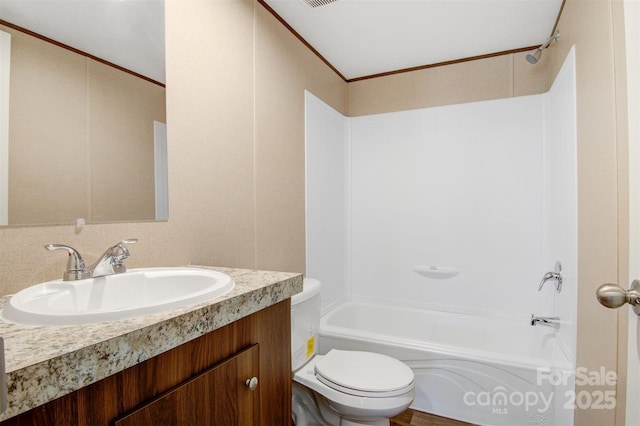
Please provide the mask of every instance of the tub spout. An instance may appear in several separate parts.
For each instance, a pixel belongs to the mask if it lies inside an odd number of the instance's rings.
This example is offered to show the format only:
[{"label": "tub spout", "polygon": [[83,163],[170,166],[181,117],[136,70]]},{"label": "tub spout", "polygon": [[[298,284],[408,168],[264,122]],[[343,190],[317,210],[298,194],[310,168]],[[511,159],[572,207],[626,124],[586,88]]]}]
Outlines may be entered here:
[{"label": "tub spout", "polygon": [[531,313],[530,324],[532,326],[541,325],[551,327],[557,330],[560,328],[560,317],[538,317]]}]

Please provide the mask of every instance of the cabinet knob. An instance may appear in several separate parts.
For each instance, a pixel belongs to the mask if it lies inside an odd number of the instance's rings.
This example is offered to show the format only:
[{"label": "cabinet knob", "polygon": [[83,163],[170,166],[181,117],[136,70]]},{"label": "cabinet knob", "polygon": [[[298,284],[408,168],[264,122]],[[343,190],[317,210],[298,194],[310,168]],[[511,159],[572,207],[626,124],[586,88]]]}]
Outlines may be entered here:
[{"label": "cabinet knob", "polygon": [[247,379],[245,382],[245,384],[251,391],[255,390],[258,384],[258,378],[256,377],[252,377],[251,379]]}]

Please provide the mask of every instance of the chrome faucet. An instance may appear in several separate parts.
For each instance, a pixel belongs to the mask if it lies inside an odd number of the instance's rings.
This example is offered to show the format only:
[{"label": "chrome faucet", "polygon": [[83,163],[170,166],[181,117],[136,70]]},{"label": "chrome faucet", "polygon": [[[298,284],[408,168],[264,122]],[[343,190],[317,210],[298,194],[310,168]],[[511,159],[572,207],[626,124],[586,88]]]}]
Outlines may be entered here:
[{"label": "chrome faucet", "polygon": [[116,274],[126,272],[126,268],[123,262],[130,256],[130,252],[125,246],[125,244],[132,244],[137,242],[137,239],[128,239],[122,241],[107,249],[97,261],[88,268],[92,277],[96,277]]},{"label": "chrome faucet", "polygon": [[67,268],[63,275],[63,281],[70,281],[115,274],[126,272],[126,268],[123,262],[130,256],[130,252],[125,246],[125,244],[132,244],[137,242],[137,239],[128,239],[122,241],[107,249],[97,261],[87,268],[83,259],[79,252],[70,246],[59,244],[53,244],[45,245],[46,249],[51,251],[56,250],[66,250],[68,254]]},{"label": "chrome faucet", "polygon": [[531,313],[530,324],[532,326],[541,325],[551,327],[557,330],[560,328],[560,317],[538,317]]},{"label": "chrome faucet", "polygon": [[558,293],[561,292],[562,286],[563,277],[562,272],[562,266],[560,262],[556,262],[555,267],[553,272],[547,272],[543,277],[539,285],[538,291],[541,291],[544,285],[547,281],[554,280],[556,283],[556,290]]},{"label": "chrome faucet", "polygon": [[66,270],[63,275],[63,281],[82,280],[80,279],[90,278],[90,274],[86,267],[83,259],[79,252],[72,247],[60,244],[50,244],[43,246],[48,250],[52,251],[57,250],[66,250],[68,253],[68,257]]}]

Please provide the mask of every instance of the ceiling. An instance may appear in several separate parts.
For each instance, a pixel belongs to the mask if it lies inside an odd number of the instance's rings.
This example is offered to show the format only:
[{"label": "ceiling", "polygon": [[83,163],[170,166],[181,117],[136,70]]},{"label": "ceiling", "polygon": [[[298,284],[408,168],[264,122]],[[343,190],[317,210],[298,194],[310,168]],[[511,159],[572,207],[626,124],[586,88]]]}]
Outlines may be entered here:
[{"label": "ceiling", "polygon": [[263,0],[347,80],[406,69],[540,45],[551,35],[562,5],[562,0],[337,0],[320,7],[311,7],[303,0]]},{"label": "ceiling", "polygon": [[165,83],[164,48],[164,2],[160,0],[0,0],[0,19],[24,28],[145,76],[161,83]]},{"label": "ceiling", "polygon": [[[524,48],[541,44],[550,36],[562,5],[562,0],[261,0],[296,32],[347,80],[400,70]],[[165,82],[164,65],[164,5],[162,0],[0,0],[0,19],[10,22],[161,82]],[[305,1],[328,4],[317,7],[310,7]]]}]

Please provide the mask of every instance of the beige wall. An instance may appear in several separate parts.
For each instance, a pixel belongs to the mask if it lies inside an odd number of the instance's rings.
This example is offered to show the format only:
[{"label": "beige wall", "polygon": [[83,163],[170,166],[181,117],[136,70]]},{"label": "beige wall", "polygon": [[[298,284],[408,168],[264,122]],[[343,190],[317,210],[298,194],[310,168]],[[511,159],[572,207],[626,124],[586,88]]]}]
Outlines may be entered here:
[{"label": "beige wall", "polygon": [[[616,129],[625,127],[626,113],[615,96],[624,92],[624,54],[618,55],[624,47],[623,28],[620,24],[620,2],[603,0],[595,1],[567,0],[558,26],[562,34],[560,40],[550,51],[550,68],[552,77],[556,75],[566,54],[573,44],[576,48],[578,162],[578,232],[579,254],[578,322],[578,364],[594,371],[603,366],[608,370],[617,370],[619,365],[618,410],[578,410],[575,424],[586,425],[623,424],[626,367],[624,363],[626,325],[624,319],[628,313],[625,308],[617,311],[602,308],[594,298],[596,288],[603,283],[617,283],[628,289],[628,197],[627,142],[625,134]],[[620,345],[618,342],[618,319],[620,315]],[[578,390],[593,391],[595,387],[586,387]]]},{"label": "beige wall", "polygon": [[166,123],[165,88],[92,60],[88,60],[87,65],[89,100],[89,132],[90,202],[89,221],[96,222],[155,219],[154,138],[154,121]]},{"label": "beige wall", "polygon": [[547,55],[543,55],[539,63],[532,67],[525,59],[526,53],[517,53],[449,65],[354,82],[348,85],[348,112],[350,116],[356,116],[445,105],[526,95],[546,92],[550,86]]},{"label": "beige wall", "polygon": [[340,79],[266,11],[262,6],[257,7],[255,104],[257,113],[255,130],[256,236],[256,267],[261,268],[292,271],[305,271],[305,177],[304,119],[305,105],[304,90],[308,90],[342,113],[346,114],[347,95],[345,82]]},{"label": "beige wall", "polygon": [[[11,46],[9,136],[10,140],[9,159],[9,224],[52,223],[72,222],[76,217],[82,217],[87,213],[88,191],[88,103],[86,83],[86,61],[84,57],[9,28],[0,26],[0,30],[11,33]],[[74,164],[74,173],[60,173],[60,164]]]},{"label": "beige wall", "polygon": [[89,221],[148,220],[155,218],[153,120],[165,122],[165,92],[164,88],[68,50],[7,27],[0,26],[2,30],[12,35],[9,135],[10,139],[9,202],[9,225],[72,223],[81,216]]}]

